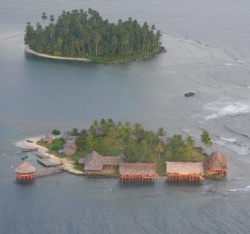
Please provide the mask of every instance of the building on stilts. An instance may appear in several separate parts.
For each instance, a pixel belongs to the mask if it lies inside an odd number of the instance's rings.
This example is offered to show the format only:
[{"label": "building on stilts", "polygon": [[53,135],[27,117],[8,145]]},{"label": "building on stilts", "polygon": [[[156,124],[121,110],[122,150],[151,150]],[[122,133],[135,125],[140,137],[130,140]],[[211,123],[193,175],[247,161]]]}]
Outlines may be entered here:
[{"label": "building on stilts", "polygon": [[202,163],[196,162],[166,162],[166,171],[168,182],[179,182],[183,181],[190,182],[201,182],[203,179],[204,172],[203,171],[203,167]]}]

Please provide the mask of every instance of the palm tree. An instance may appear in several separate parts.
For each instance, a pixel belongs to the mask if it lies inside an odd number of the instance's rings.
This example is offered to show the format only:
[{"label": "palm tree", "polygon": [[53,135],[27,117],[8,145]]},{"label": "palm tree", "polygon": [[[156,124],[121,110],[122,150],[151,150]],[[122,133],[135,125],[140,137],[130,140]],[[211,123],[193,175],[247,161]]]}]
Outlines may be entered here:
[{"label": "palm tree", "polygon": [[212,141],[210,136],[207,130],[203,130],[203,131],[200,138],[202,143],[208,148],[212,146]]},{"label": "palm tree", "polygon": [[50,21],[53,25],[53,23],[55,19],[53,15],[50,15]]},{"label": "palm tree", "polygon": [[97,57],[98,51],[99,42],[100,42],[102,38],[100,34],[98,33],[96,33],[95,37],[95,41],[94,39],[96,47],[95,52],[96,52],[95,54]]},{"label": "palm tree", "polygon": [[156,146],[154,150],[154,151],[158,153],[159,157],[160,160],[160,156],[163,151],[164,153],[164,148],[161,142],[159,142]]},{"label": "palm tree", "polygon": [[60,50],[60,51],[62,55],[62,45],[63,41],[61,37],[59,36],[57,39],[57,44]]},{"label": "palm tree", "polygon": [[54,26],[51,22],[49,26],[49,31],[51,40],[52,42],[54,31],[55,31]]},{"label": "palm tree", "polygon": [[42,16],[41,18],[45,21],[44,22],[47,20],[47,16],[45,12],[44,13],[43,11]]},{"label": "palm tree", "polygon": [[192,153],[195,146],[195,142],[191,136],[189,134],[186,138],[187,149],[187,153],[189,156],[190,158],[192,155]]},{"label": "palm tree", "polygon": [[166,136],[166,131],[165,133],[164,127],[163,129],[162,127],[157,130],[157,135],[160,136]]}]

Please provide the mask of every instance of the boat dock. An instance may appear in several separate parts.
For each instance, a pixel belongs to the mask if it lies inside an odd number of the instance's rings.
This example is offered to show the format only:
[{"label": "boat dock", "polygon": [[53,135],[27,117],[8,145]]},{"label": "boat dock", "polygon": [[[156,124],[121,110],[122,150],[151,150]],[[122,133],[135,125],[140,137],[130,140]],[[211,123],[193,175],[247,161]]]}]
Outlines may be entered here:
[{"label": "boat dock", "polygon": [[52,163],[49,161],[45,159],[40,158],[36,160],[38,161],[36,162],[38,162],[45,167],[56,167],[62,165],[60,164],[56,164]]},{"label": "boat dock", "polygon": [[36,177],[40,177],[53,174],[59,173],[63,172],[63,167],[61,166],[56,166],[58,167],[53,167],[45,170],[41,170],[36,172]]}]

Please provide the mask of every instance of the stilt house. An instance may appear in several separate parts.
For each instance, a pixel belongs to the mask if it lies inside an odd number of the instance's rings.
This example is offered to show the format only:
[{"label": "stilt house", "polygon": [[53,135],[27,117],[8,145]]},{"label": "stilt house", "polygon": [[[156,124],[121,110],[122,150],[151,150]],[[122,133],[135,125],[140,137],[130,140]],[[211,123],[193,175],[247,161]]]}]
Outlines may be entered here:
[{"label": "stilt house", "polygon": [[219,152],[217,150],[207,157],[207,165],[208,173],[211,174],[222,174],[226,175],[227,173],[227,158]]},{"label": "stilt house", "polygon": [[153,181],[155,177],[156,173],[156,167],[154,163],[120,163],[119,171],[121,180],[124,181],[132,181],[136,180],[143,181]]},{"label": "stilt house", "polygon": [[169,183],[170,182],[186,181],[193,182],[198,182],[203,180],[203,175],[204,175],[202,163],[186,162],[166,162],[166,171]]},{"label": "stilt house", "polygon": [[20,166],[15,169],[16,175],[16,179],[19,180],[31,180],[36,178],[36,168],[26,161],[24,162],[20,165]]}]

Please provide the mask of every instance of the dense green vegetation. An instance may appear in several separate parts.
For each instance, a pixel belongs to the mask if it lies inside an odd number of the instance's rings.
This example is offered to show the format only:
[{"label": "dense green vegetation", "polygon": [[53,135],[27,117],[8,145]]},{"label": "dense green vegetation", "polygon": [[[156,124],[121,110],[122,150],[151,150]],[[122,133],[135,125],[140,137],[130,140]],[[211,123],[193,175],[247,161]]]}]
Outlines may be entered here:
[{"label": "dense green vegetation", "polygon": [[154,25],[150,27],[146,22],[141,26],[137,21],[130,18],[126,21],[119,20],[117,24],[108,22],[108,20],[103,20],[97,11],[90,9],[87,12],[81,9],[70,12],[63,11],[56,21],[52,14],[49,18],[49,23],[47,23],[48,18],[45,12],[41,15],[44,22],[40,25],[39,21],[34,27],[28,21],[25,32],[25,44],[28,45],[33,50],[40,53],[56,56],[61,56],[83,58],[87,58],[93,61],[97,62],[126,61],[151,55],[163,51],[160,40],[161,36],[161,32],[156,29]]},{"label": "dense green vegetation", "polygon": [[[152,162],[156,163],[158,174],[165,174],[165,161],[196,161],[203,162],[204,158],[201,152],[197,151],[195,148],[195,142],[189,134],[185,139],[180,135],[175,135],[171,137],[167,137],[166,133],[163,128],[159,128],[156,132],[145,130],[143,126],[139,123],[137,123],[132,126],[129,121],[116,123],[111,119],[106,120],[102,119],[99,121],[95,120],[92,124],[89,129],[84,129],[80,131],[76,128],[71,131],[71,134],[77,136],[76,145],[78,150],[75,155],[70,156],[75,162],[81,157],[85,157],[90,151],[96,151],[100,154],[114,156],[120,154],[124,154],[126,158],[126,162]],[[60,141],[57,138],[49,148],[52,149],[55,141],[56,142]]]},{"label": "dense green vegetation", "polygon": [[54,139],[53,142],[53,144],[51,144],[47,143],[42,140],[38,141],[37,144],[38,144],[45,147],[49,149],[49,150],[56,151],[63,148],[64,140],[61,138],[57,138],[59,139]]}]

